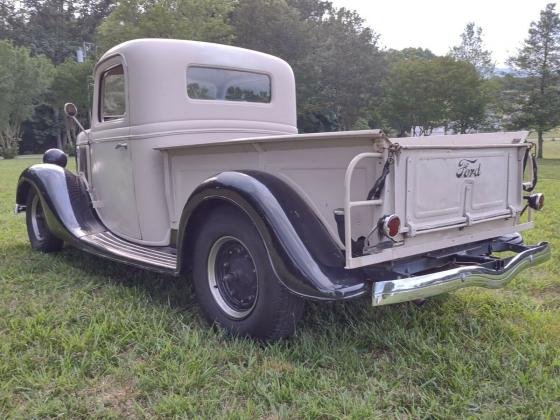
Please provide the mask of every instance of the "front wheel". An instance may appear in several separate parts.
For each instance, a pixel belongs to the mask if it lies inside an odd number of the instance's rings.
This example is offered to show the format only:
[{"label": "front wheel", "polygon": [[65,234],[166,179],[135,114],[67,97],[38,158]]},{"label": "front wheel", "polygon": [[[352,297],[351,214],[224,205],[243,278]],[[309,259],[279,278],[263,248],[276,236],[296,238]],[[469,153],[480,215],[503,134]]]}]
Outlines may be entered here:
[{"label": "front wheel", "polygon": [[27,230],[30,243],[33,250],[47,253],[59,251],[63,248],[63,241],[54,235],[49,229],[46,222],[45,215],[41,200],[38,194],[32,186],[29,193],[26,205],[26,218]]},{"label": "front wheel", "polygon": [[255,226],[246,214],[234,208],[224,207],[215,210],[207,217],[197,236],[194,255],[193,273],[196,296],[203,313],[208,320],[221,326],[231,333],[266,340],[274,340],[294,334],[296,324],[303,314],[303,300],[287,291],[280,283],[271,266],[266,248]]}]

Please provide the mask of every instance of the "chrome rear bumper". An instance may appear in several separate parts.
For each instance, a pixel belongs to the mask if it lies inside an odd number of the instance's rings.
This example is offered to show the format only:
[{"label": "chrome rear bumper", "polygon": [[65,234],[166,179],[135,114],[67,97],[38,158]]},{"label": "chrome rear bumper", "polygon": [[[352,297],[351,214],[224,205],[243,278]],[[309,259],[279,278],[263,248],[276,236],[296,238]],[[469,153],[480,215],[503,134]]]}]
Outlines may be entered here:
[{"label": "chrome rear bumper", "polygon": [[503,267],[499,269],[494,269],[483,266],[474,265],[455,268],[449,270],[401,279],[376,282],[373,287],[373,306],[378,306],[426,298],[465,287],[476,286],[488,288],[502,288],[518,273],[527,268],[541,263],[549,259],[551,254],[548,242],[542,242],[532,246],[525,246],[523,250],[511,258],[503,260]]}]

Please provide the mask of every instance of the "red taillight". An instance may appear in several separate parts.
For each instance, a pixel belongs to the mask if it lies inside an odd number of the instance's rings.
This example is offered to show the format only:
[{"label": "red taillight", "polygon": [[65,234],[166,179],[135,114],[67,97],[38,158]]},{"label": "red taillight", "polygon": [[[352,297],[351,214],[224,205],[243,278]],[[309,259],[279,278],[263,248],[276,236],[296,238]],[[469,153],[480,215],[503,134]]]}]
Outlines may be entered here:
[{"label": "red taillight", "polygon": [[391,238],[395,237],[399,233],[400,227],[401,222],[398,216],[394,215],[390,215],[382,218],[380,223],[383,233],[387,236]]}]

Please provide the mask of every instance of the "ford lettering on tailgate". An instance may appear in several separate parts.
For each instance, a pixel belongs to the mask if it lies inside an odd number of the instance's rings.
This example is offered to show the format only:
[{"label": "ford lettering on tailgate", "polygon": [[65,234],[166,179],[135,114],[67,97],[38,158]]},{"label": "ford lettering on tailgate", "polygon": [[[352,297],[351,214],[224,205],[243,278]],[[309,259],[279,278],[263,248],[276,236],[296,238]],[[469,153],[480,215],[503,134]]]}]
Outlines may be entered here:
[{"label": "ford lettering on tailgate", "polygon": [[458,164],[456,175],[457,178],[463,178],[476,177],[480,176],[481,172],[481,163],[476,159],[461,159]]}]

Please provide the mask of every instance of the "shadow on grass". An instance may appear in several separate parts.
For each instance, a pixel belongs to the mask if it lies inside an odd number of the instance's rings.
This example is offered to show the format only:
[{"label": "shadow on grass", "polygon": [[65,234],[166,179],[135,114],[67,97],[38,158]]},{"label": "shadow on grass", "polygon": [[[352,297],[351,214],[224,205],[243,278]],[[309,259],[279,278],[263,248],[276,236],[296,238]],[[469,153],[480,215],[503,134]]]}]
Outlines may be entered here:
[{"label": "shadow on grass", "polygon": [[[503,322],[510,314],[510,309],[505,309],[506,301],[493,294],[483,292],[460,297],[452,293],[432,298],[420,309],[413,302],[373,308],[369,296],[346,302],[307,302],[305,314],[294,339],[273,344],[271,351],[279,351],[286,356],[292,353],[292,349],[297,348],[299,354],[290,356],[295,361],[305,364],[312,358],[319,347],[324,357],[341,358],[350,348],[352,352],[383,355],[393,360],[400,360],[396,349],[414,354],[419,351],[418,346],[425,349],[437,344],[449,342],[461,345],[463,339],[490,341],[494,331],[503,331]],[[176,277],[154,273],[92,255],[68,246],[60,253],[48,255],[35,254],[22,244],[14,244],[9,254],[18,253],[21,259],[28,260],[27,269],[32,272],[50,271],[78,288],[99,290],[110,289],[111,285],[135,289],[148,298],[149,304],[162,309],[168,308],[176,312],[175,316],[197,329],[214,337],[218,342],[229,346],[240,340],[252,346],[251,340],[226,338],[224,333],[213,335],[199,313],[189,277]]]},{"label": "shadow on grass", "polygon": [[[469,337],[476,340],[476,330],[490,336],[492,331],[499,331],[505,315],[502,308],[504,300],[485,293],[474,295],[474,300],[449,294],[432,298],[420,309],[413,302],[373,308],[369,296],[346,302],[307,302],[305,315],[293,340],[276,343],[271,347],[290,353],[293,346],[301,351],[303,346],[306,350],[293,359],[306,363],[306,358],[311,358],[318,347],[323,353],[337,359],[350,348],[359,353],[382,354],[386,357],[400,359],[395,349],[416,353],[419,343],[424,347],[448,341],[460,343],[459,337]],[[202,331],[208,330],[209,326],[201,319],[189,278],[176,277],[154,273],[92,255],[71,247],[66,247],[62,252],[46,256],[32,252],[22,244],[13,245],[13,251],[30,262],[27,266],[31,272],[49,270],[57,276],[64,277],[78,288],[88,289],[93,284],[95,290],[115,285],[137,290],[149,299],[149,305],[173,310],[182,321]],[[235,343],[220,333],[214,337],[221,343]],[[478,306],[485,308],[484,312],[479,311]]]},{"label": "shadow on grass", "polygon": [[71,247],[67,246],[57,255],[67,264],[76,270],[86,272],[89,277],[96,277],[96,280],[102,279],[110,283],[127,287],[138,287],[145,291],[153,301],[170,306],[175,309],[191,309],[195,304],[194,294],[188,278],[155,273],[149,271],[106,259]]},{"label": "shadow on grass", "polygon": [[[456,368],[463,374],[463,364],[472,372],[487,369],[488,363],[485,355],[495,351],[497,357],[501,354],[505,343],[514,338],[506,322],[517,317],[504,304],[505,300],[489,294],[445,295],[430,299],[421,309],[410,303],[372,308],[369,297],[352,301],[331,303],[311,302],[307,304],[305,316],[293,338],[269,344],[258,343],[246,338],[234,338],[222,332],[215,332],[200,316],[189,278],[178,278],[153,273],[101,258],[70,247],[57,254],[41,255],[20,243],[12,245],[6,250],[11,254],[17,253],[28,262],[21,267],[26,275],[49,270],[55,277],[63,277],[64,286],[79,294],[83,291],[117,299],[116,306],[120,304],[119,299],[137,299],[139,305],[162,313],[157,316],[159,328],[172,332],[173,345],[182,346],[195,352],[220,350],[213,362],[218,365],[242,366],[243,375],[254,375],[257,382],[262,375],[277,374],[292,378],[296,382],[319,372],[326,377],[336,376],[336,382],[351,387],[357,376],[362,377],[357,382],[367,383],[367,376],[387,375],[391,378],[404,374],[408,385],[416,389],[423,387],[427,378],[432,378],[433,384],[446,389],[451,386],[447,378],[454,377]],[[104,310],[115,302],[100,300],[93,304],[96,311]],[[117,288],[130,288],[134,293],[123,293]],[[12,265],[23,264],[14,257]],[[285,370],[271,373],[271,367]],[[142,318],[142,312],[131,316]],[[463,376],[455,383],[463,383]],[[38,283],[30,287],[41,287]]]},{"label": "shadow on grass", "polygon": [[[432,299],[421,308],[412,303],[407,303],[378,308],[372,308],[370,295],[346,302],[307,302],[304,318],[298,329],[298,335],[305,334],[307,340],[313,337],[319,341],[340,339],[340,333],[344,331],[344,336],[350,340],[357,339],[365,332],[379,336],[383,335],[383,329],[388,328],[404,331],[411,328],[423,318],[430,319],[430,323],[437,323],[437,319],[446,313],[440,305],[449,299],[447,295]],[[99,281],[131,288],[138,288],[149,296],[150,300],[154,303],[191,314],[199,317],[196,300],[192,286],[190,275],[179,277],[154,273],[102,258],[67,246],[57,257],[76,271],[87,273],[87,276],[75,276],[75,281]],[[422,328],[414,333],[421,336],[426,332],[428,338],[432,333]]]}]

